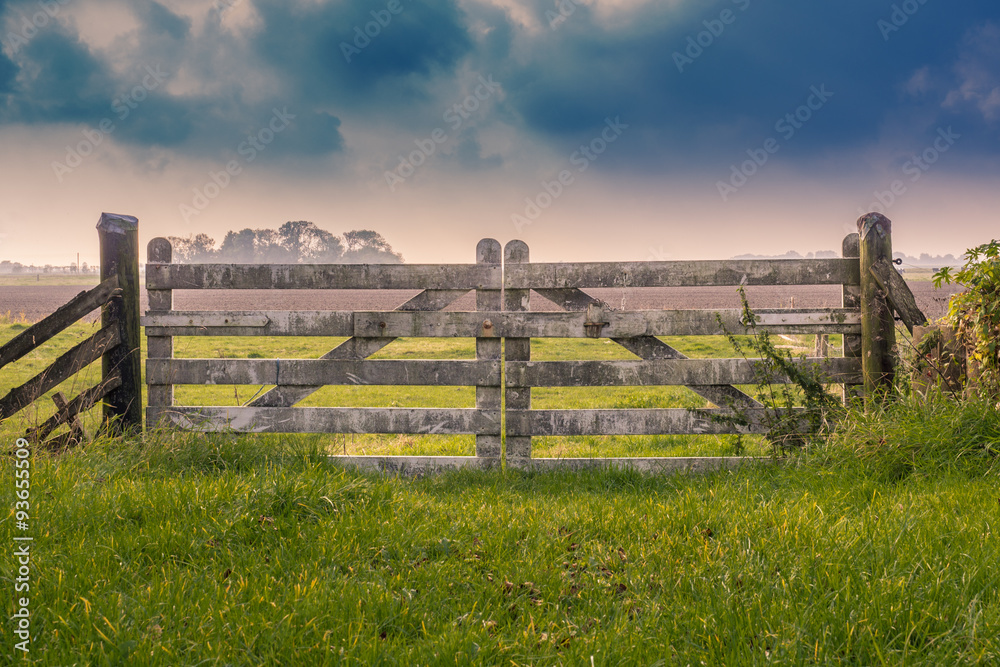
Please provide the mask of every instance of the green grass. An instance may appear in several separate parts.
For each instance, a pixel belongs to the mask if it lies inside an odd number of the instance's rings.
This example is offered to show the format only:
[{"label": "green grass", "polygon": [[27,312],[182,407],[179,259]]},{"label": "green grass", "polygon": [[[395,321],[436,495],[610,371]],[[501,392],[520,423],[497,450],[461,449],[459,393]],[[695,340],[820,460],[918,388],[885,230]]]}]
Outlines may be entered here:
[{"label": "green grass", "polygon": [[[35,456],[32,474],[32,597],[34,642],[29,662],[37,664],[591,664],[728,664],[988,664],[1000,660],[1000,571],[996,567],[997,475],[934,465],[890,480],[866,472],[870,466],[826,466],[819,457],[702,476],[647,476],[618,472],[551,474],[459,472],[416,480],[383,478],[330,468],[318,439],[178,435],[123,442],[98,441],[83,450],[58,456]],[[15,532],[9,515],[0,530],[7,545]]]},{"label": "green grass", "polygon": [[[334,468],[325,459],[332,442],[323,436],[250,436],[156,433],[125,442],[101,439],[69,453],[35,455],[31,470],[31,608],[34,642],[25,662],[39,665],[510,664],[518,665],[779,664],[912,665],[994,664],[1000,661],[1000,572],[998,558],[1000,414],[992,405],[910,397],[881,410],[852,413],[829,443],[777,465],[751,464],[737,471],[698,475],[649,476],[613,471],[538,474],[462,471],[419,479],[387,478]],[[284,339],[246,347],[210,341],[184,341],[185,354],[243,356],[253,353],[321,353],[332,341]],[[2,374],[4,386],[15,384],[92,329],[79,325]],[[536,345],[537,358],[609,358],[623,351],[587,340],[582,347]],[[13,462],[2,461],[8,510],[0,526],[3,544],[14,544]],[[675,398],[640,387],[612,399],[622,406],[675,405]],[[13,615],[13,547],[3,550],[4,614]],[[445,402],[463,397],[426,392],[407,397],[357,396],[384,401]],[[420,352],[456,357],[472,353],[466,342]],[[23,423],[0,425],[0,436],[10,445]],[[235,397],[206,390],[192,398],[235,402]],[[406,340],[383,354],[418,354]],[[3,655],[11,655],[13,639],[6,624]],[[386,437],[385,452],[401,453],[399,441]],[[677,451],[642,443],[636,451]],[[693,355],[694,341],[671,341]],[[584,394],[577,403],[608,399]],[[725,354],[723,346],[699,352]]]}]

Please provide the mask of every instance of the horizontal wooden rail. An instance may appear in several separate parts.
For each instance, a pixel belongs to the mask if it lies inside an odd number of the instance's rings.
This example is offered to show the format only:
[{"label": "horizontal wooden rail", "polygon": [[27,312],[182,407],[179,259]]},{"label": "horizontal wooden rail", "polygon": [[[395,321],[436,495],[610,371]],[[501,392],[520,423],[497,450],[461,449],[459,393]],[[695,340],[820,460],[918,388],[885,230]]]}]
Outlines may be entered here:
[{"label": "horizontal wooden rail", "polygon": [[[592,336],[587,312],[531,312],[465,311],[435,312],[387,311],[171,311],[146,315],[142,320],[148,336],[312,336],[377,338],[408,337],[582,337]],[[640,336],[721,335],[726,331],[742,334],[751,330],[742,323],[742,311],[738,309],[688,310],[603,311],[600,332],[601,337],[627,338]],[[797,334],[833,333],[855,334],[860,332],[860,312],[855,309],[771,309],[755,311],[757,328],[774,333]]]},{"label": "horizontal wooden rail", "polygon": [[[686,359],[635,361],[567,361],[507,362],[505,369],[508,383],[518,386],[544,387],[549,386],[622,386],[673,385],[752,385],[761,379],[762,367],[760,362],[736,358],[719,359]],[[830,383],[855,383],[863,380],[860,359],[838,357],[793,360],[794,365],[804,369],[815,368]],[[772,384],[789,383],[789,377],[776,372],[766,379]]]},{"label": "horizontal wooden rail", "polygon": [[24,356],[73,324],[92,311],[104,305],[119,286],[118,278],[116,274],[89,291],[82,292],[48,316],[23,331],[0,348],[0,368]]},{"label": "horizontal wooden rail", "polygon": [[146,289],[436,289],[500,289],[502,284],[501,266],[495,265],[459,264],[222,264],[150,264],[146,265]]},{"label": "horizontal wooden rail", "polygon": [[158,385],[170,384],[315,386],[328,385],[433,385],[456,386],[498,386],[501,379],[501,361],[443,360],[372,360],[282,359],[148,359],[146,366],[147,383]]},{"label": "horizontal wooden rail", "polygon": [[241,407],[171,407],[151,407],[147,409],[147,422],[164,424],[201,431],[226,431],[264,433],[317,433],[426,434],[500,434],[500,410],[486,410],[451,408],[263,408]]},{"label": "horizontal wooden rail", "polygon": [[354,330],[354,311],[269,311],[182,311],[150,312],[141,320],[148,336],[306,336],[351,337]]},{"label": "horizontal wooden rail", "polygon": [[393,455],[382,456],[374,455],[330,455],[326,460],[335,465],[348,466],[361,470],[399,476],[415,476],[465,468],[486,469],[497,467],[499,463],[498,459],[478,456],[415,456]]},{"label": "horizontal wooden rail", "polygon": [[0,419],[5,419],[26,407],[76,373],[102,357],[105,352],[118,345],[120,341],[118,327],[105,327],[59,357],[43,371],[22,385],[11,390],[0,402]]},{"label": "horizontal wooden rail", "polygon": [[[591,337],[630,338],[644,336],[721,335],[727,330],[733,333],[748,333],[750,328],[742,324],[742,312],[738,309],[725,309],[717,311],[675,310],[603,311],[596,331],[587,312],[442,312],[438,313],[374,312],[356,312],[353,335],[361,337],[492,337],[519,338],[564,337],[568,338]],[[814,334],[819,333],[860,333],[860,312],[852,309],[825,309],[821,310],[757,310],[756,328],[774,333]]]},{"label": "horizontal wooden rail", "polygon": [[[751,434],[766,434],[768,430],[767,417],[776,413],[760,409],[750,409],[743,412],[750,422],[749,426],[739,426],[719,419],[734,414],[729,410],[715,409],[689,410],[673,409],[581,409],[559,410],[509,410],[506,414],[506,432],[508,436],[574,436],[597,435],[722,434],[746,433]],[[808,426],[803,422],[803,430]]]},{"label": "horizontal wooden rail", "polygon": [[773,465],[777,460],[771,457],[643,457],[573,458],[530,458],[510,461],[508,465],[515,468],[539,471],[563,471],[605,469],[633,470],[652,473],[689,472],[706,472],[724,469],[737,469],[745,466],[758,465]]},{"label": "horizontal wooden rail", "polygon": [[797,285],[842,284],[855,285],[860,283],[860,270],[857,260],[839,258],[824,259],[778,260],[721,260],[699,261],[562,263],[536,263],[512,264],[505,267],[504,286],[512,289],[614,287],[668,287],[750,285]]}]

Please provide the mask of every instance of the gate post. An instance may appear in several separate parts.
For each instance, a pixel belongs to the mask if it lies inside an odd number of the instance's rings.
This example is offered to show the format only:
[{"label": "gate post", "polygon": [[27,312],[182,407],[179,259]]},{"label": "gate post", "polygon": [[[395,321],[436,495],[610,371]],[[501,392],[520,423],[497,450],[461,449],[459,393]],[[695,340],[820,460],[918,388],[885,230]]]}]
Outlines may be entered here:
[{"label": "gate post", "polygon": [[101,274],[102,281],[117,275],[121,291],[110,298],[102,313],[102,327],[117,327],[121,344],[106,351],[102,358],[102,371],[105,378],[116,370],[120,375],[121,385],[106,396],[103,415],[108,432],[113,435],[139,432],[142,428],[142,402],[141,345],[138,255],[138,219],[132,216],[103,213],[97,227],[99,233]]},{"label": "gate post", "polygon": [[880,213],[869,213],[858,219],[860,267],[862,335],[862,366],[865,384],[866,401],[877,398],[880,392],[885,392],[892,388],[894,376],[894,366],[895,326],[892,311],[887,302],[887,295],[880,289],[871,269],[880,260],[892,262],[891,221]]},{"label": "gate post", "polygon": [[[476,360],[502,363],[501,354],[502,339],[496,334],[500,322],[491,322],[489,328],[484,321],[481,333],[490,335],[476,338]],[[483,468],[499,466],[502,448],[501,436],[498,432],[475,435],[475,451]],[[476,408],[481,411],[492,411],[499,415],[501,410],[502,388],[499,381],[496,386],[476,386]],[[500,243],[494,239],[482,239],[477,246],[476,258],[477,264],[501,266],[502,254]],[[496,311],[502,310],[502,298],[500,289],[476,289],[476,311]]]}]

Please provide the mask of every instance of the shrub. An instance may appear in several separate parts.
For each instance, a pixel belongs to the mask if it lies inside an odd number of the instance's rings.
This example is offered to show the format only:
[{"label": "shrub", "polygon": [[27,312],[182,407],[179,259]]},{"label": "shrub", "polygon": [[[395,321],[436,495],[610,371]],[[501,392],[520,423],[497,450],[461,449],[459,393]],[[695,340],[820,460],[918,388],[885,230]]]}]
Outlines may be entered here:
[{"label": "shrub", "polygon": [[949,267],[943,268],[934,275],[935,286],[954,281],[966,287],[964,291],[951,297],[946,321],[954,327],[960,340],[965,348],[969,365],[967,374],[982,396],[995,397],[1000,394],[1000,241],[992,241],[966,251],[966,264],[953,275]]}]

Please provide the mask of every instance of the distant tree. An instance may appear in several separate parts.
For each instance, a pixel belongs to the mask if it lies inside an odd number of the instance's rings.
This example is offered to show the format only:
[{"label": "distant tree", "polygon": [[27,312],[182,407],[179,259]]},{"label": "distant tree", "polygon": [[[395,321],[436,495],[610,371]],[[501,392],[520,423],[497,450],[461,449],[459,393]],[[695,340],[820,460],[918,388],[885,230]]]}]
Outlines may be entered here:
[{"label": "distant tree", "polygon": [[217,253],[214,239],[203,233],[195,235],[190,235],[186,238],[180,237],[167,237],[172,247],[172,261],[180,263],[187,263],[210,262],[215,260]]},{"label": "distant tree", "polygon": [[228,231],[218,252],[219,260],[237,263],[333,263],[341,261],[343,250],[343,243],[339,237],[326,230],[320,228],[314,223],[306,221],[290,221],[285,223],[278,229],[244,229],[238,232]]},{"label": "distant tree", "polygon": [[230,231],[226,234],[219,250],[219,260],[236,263],[251,263],[256,261],[256,234],[254,230],[247,228],[238,232]]},{"label": "distant tree", "polygon": [[401,254],[393,251],[391,245],[377,232],[370,230],[352,230],[344,234],[344,241],[346,245],[346,250],[343,254],[343,262],[348,263],[403,263],[403,258]]},{"label": "distant tree", "polygon": [[244,229],[227,233],[217,250],[213,239],[204,233],[185,237],[168,237],[173,247],[174,261],[184,263],[214,261],[237,263],[400,263],[404,260],[379,233],[369,230],[354,230],[345,234],[343,239],[309,221],[288,221],[276,229]]},{"label": "distant tree", "polygon": [[333,263],[341,261],[344,250],[344,246],[340,238],[328,231],[320,228],[315,223],[304,221],[288,221],[278,229],[278,237],[281,245],[295,261],[310,263]]}]

